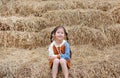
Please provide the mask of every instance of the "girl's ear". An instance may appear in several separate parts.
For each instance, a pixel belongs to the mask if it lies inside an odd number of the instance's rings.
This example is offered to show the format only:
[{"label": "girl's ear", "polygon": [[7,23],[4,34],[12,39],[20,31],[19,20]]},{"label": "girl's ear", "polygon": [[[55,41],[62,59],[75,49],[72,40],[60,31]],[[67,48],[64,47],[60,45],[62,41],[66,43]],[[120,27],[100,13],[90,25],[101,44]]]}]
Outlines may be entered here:
[{"label": "girl's ear", "polygon": [[53,32],[52,36],[56,35],[54,34]]},{"label": "girl's ear", "polygon": [[55,34],[51,35],[53,36],[53,41],[55,38]]},{"label": "girl's ear", "polygon": [[64,36],[64,39],[67,40],[66,36]]},{"label": "girl's ear", "polygon": [[66,32],[65,34],[67,35],[65,36],[67,41],[68,41],[68,33]]}]

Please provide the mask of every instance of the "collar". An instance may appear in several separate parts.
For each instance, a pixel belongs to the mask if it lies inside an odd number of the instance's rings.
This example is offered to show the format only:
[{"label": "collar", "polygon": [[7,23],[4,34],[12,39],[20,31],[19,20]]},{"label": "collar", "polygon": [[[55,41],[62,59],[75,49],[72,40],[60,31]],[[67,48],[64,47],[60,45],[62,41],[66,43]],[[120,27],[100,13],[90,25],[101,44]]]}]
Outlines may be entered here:
[{"label": "collar", "polygon": [[55,46],[56,47],[60,47],[67,41],[65,40],[64,39],[60,45],[57,45],[57,44],[54,40],[53,43]]}]

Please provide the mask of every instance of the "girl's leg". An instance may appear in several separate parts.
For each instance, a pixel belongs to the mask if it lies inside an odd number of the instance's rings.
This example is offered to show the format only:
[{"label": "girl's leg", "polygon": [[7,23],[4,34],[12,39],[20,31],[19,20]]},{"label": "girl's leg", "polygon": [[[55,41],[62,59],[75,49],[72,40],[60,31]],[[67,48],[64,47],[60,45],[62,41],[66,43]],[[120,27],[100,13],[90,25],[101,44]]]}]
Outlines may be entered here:
[{"label": "girl's leg", "polygon": [[56,78],[58,71],[59,59],[54,59],[53,63],[52,72],[52,77],[55,78]]},{"label": "girl's leg", "polygon": [[65,77],[66,78],[68,78],[68,72],[67,63],[66,65],[67,61],[64,59],[60,59],[60,64],[62,68],[63,73]]}]

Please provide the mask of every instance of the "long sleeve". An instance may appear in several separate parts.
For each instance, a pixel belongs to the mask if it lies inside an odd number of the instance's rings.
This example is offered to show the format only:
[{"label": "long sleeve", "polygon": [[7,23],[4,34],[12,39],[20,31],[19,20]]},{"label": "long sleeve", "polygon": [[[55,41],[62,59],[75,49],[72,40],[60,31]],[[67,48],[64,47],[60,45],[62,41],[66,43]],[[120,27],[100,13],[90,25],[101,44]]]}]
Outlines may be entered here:
[{"label": "long sleeve", "polygon": [[49,52],[49,56],[53,56],[54,55],[53,48],[53,43],[50,44],[52,45],[50,45],[48,50]]},{"label": "long sleeve", "polygon": [[63,58],[67,60],[70,59],[70,47],[68,43],[69,42],[65,42],[64,46],[65,44],[65,54],[62,54],[61,53],[60,58]]},{"label": "long sleeve", "polygon": [[53,47],[53,43],[55,42],[51,43],[51,45],[50,45],[48,50],[49,52],[49,56],[55,56],[59,59],[60,59],[60,55],[59,54],[57,55],[54,54]]}]

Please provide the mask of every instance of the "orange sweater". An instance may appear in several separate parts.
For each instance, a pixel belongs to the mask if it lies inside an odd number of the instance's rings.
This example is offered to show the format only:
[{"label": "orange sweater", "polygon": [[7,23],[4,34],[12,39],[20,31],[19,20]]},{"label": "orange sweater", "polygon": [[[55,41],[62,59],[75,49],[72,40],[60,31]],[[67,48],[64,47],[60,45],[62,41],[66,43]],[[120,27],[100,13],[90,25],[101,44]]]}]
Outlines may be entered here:
[{"label": "orange sweater", "polygon": [[[58,60],[59,59],[63,58],[66,59],[67,63],[67,67],[70,68],[71,63],[70,58],[70,48],[68,43],[66,42],[68,41],[63,40],[63,42],[59,45],[61,46],[57,46],[54,40],[49,47],[49,56],[52,56],[57,55]],[[50,68],[52,68],[53,60],[50,60],[49,62]],[[59,56],[59,54],[60,54],[60,55]]]}]

